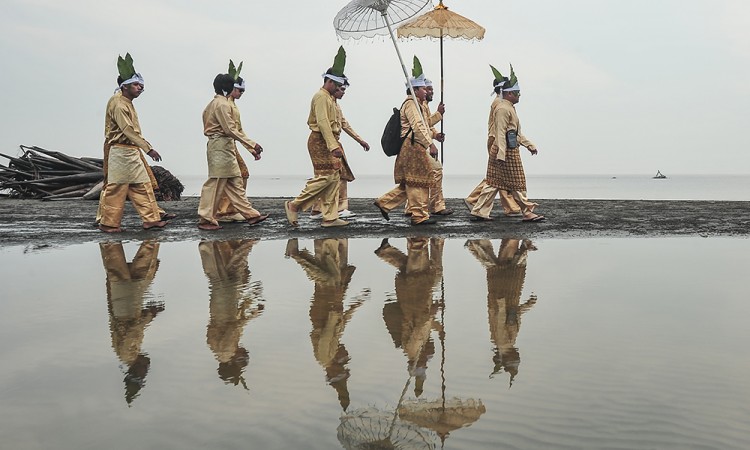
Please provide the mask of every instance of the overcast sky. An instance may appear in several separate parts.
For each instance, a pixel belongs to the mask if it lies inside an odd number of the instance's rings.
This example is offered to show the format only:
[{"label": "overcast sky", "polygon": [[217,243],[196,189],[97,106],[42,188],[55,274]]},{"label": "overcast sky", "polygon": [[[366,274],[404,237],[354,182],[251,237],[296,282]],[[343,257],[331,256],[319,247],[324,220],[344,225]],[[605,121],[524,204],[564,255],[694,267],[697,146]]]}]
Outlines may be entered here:
[{"label": "overcast sky", "polygon": [[[341,43],[348,53],[346,72],[352,84],[341,104],[348,121],[373,147],[368,155],[349,137],[341,139],[356,175],[392,173],[394,159],[384,156],[378,142],[392,108],[404,99],[403,76],[391,41],[338,41],[332,19],[347,2],[340,0],[262,2],[258,1],[134,0],[122,2],[103,0],[0,0],[0,50],[2,86],[0,152],[15,155],[20,144],[40,146],[78,156],[101,156],[104,108],[116,85],[118,54],[129,52],[146,81],[146,92],[135,101],[144,135],[164,157],[163,165],[177,175],[205,175],[205,138],[202,134],[201,112],[213,96],[212,79],[217,73],[226,71],[228,60],[244,61],[243,74],[249,88],[239,103],[245,132],[267,150],[259,163],[248,161],[252,175],[310,175],[312,171],[306,149],[309,103]],[[446,41],[445,46],[445,171],[446,175],[484,174],[486,163],[486,123],[491,100],[491,63],[506,73],[509,61],[515,66],[523,94],[517,108],[524,132],[539,148],[538,156],[523,155],[528,174],[653,174],[657,169],[669,174],[750,174],[748,127],[750,92],[750,0],[447,0],[450,9],[486,27],[485,39],[478,42]],[[429,78],[439,81],[439,55],[437,41],[399,41],[405,60],[418,55]]]}]

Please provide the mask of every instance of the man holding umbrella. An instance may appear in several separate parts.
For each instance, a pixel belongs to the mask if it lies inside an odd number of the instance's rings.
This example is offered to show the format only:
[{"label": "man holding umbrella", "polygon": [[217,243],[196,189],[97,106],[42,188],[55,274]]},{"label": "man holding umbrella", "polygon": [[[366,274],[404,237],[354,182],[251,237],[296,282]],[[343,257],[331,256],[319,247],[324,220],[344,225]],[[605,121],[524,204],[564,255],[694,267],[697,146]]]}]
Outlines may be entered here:
[{"label": "man holding umbrella", "polygon": [[395,162],[394,173],[394,180],[397,186],[379,198],[374,203],[385,219],[389,220],[389,211],[408,201],[412,225],[428,225],[436,223],[435,219],[431,219],[428,209],[429,191],[433,184],[434,174],[433,162],[438,150],[432,142],[433,138],[433,133],[423,118],[422,107],[415,104],[409,94],[413,93],[420,104],[426,102],[427,92],[425,78],[421,71],[411,78],[407,86],[407,97],[401,109],[401,137],[405,138]]}]

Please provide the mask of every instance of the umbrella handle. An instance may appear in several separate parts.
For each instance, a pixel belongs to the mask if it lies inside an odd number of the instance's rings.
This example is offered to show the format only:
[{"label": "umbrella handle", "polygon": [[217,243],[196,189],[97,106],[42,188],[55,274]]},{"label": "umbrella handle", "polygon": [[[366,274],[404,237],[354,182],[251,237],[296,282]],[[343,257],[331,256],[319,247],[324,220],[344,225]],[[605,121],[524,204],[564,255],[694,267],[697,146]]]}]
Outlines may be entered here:
[{"label": "umbrella handle", "polygon": [[410,92],[412,100],[417,108],[420,118],[425,127],[429,130],[421,109],[420,105],[415,95],[413,87],[410,82],[408,74],[399,48],[390,22],[385,11],[381,13],[386,24],[392,41],[396,50],[397,55]]}]

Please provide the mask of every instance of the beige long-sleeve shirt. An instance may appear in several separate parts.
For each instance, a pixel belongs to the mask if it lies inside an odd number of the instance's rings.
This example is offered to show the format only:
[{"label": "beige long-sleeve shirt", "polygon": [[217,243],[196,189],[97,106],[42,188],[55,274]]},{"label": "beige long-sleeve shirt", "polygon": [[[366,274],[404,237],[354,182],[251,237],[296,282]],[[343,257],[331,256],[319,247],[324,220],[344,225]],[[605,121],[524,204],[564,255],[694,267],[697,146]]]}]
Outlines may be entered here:
[{"label": "beige long-sleeve shirt", "polygon": [[415,142],[428,149],[432,142],[432,132],[425,124],[420,115],[419,111],[412,98],[409,95],[401,110],[401,135],[402,137],[406,136],[410,128],[414,130],[414,136]]},{"label": "beige long-sleeve shirt", "polygon": [[105,142],[111,146],[118,144],[137,146],[147,153],[154,147],[142,136],[137,113],[131,100],[123,96],[120,90],[109,99],[106,109],[105,118]]},{"label": "beige long-sleeve shirt", "polygon": [[327,148],[332,151],[340,146],[338,139],[342,129],[342,125],[338,118],[336,107],[335,99],[329,92],[321,87],[314,95],[311,101],[311,105],[307,123],[311,131],[321,133],[326,143]]},{"label": "beige long-sleeve shirt", "polygon": [[504,99],[499,95],[497,95],[491,106],[488,122],[488,137],[494,137],[494,146],[498,147],[497,160],[505,160],[507,149],[506,133],[511,130],[517,131],[517,140],[520,146],[523,146],[531,150],[535,149],[535,145],[521,133],[520,123],[514,105],[509,101]]},{"label": "beige long-sleeve shirt", "polygon": [[358,142],[362,142],[362,138],[356,133],[348,122],[343,115],[342,109],[338,103],[339,102],[335,102],[335,106],[337,113],[338,120],[341,125],[341,129],[349,135],[353,139]]},{"label": "beige long-sleeve shirt", "polygon": [[[256,145],[242,130],[241,123],[235,120],[234,111],[235,107],[229,98],[217,94],[203,111],[204,135],[208,136],[221,135],[229,137],[241,143],[244,147],[253,152]],[[237,110],[237,118],[240,114]]]}]

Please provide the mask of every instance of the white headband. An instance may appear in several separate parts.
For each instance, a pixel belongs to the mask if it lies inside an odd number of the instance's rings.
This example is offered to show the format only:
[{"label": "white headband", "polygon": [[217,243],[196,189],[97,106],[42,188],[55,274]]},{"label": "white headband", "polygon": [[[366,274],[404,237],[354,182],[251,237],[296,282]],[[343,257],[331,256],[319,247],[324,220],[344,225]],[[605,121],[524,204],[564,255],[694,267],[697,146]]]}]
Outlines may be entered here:
[{"label": "white headband", "polygon": [[423,74],[415,78],[415,77],[410,78],[409,82],[406,86],[407,90],[410,86],[415,88],[420,87],[424,87],[428,85],[426,83],[427,81]]},{"label": "white headband", "polygon": [[433,86],[433,82],[429,79],[425,78],[425,86],[427,87],[431,87]]},{"label": "white headband", "polygon": [[332,80],[333,81],[342,85],[346,83],[348,81],[347,77],[343,76],[338,76],[331,74],[323,74],[322,76],[324,79],[327,78]]},{"label": "white headband", "polygon": [[118,89],[121,89],[123,86],[134,83],[140,83],[140,84],[145,86],[144,78],[139,73],[135,73],[132,77],[128,79],[123,81],[119,86]]},{"label": "white headband", "polygon": [[517,81],[514,85],[508,88],[503,88],[502,90],[503,92],[516,91],[520,91],[519,83]]},{"label": "white headband", "polygon": [[245,88],[245,81],[244,78],[241,84],[236,82],[234,83],[234,87],[240,89],[244,90]]}]

